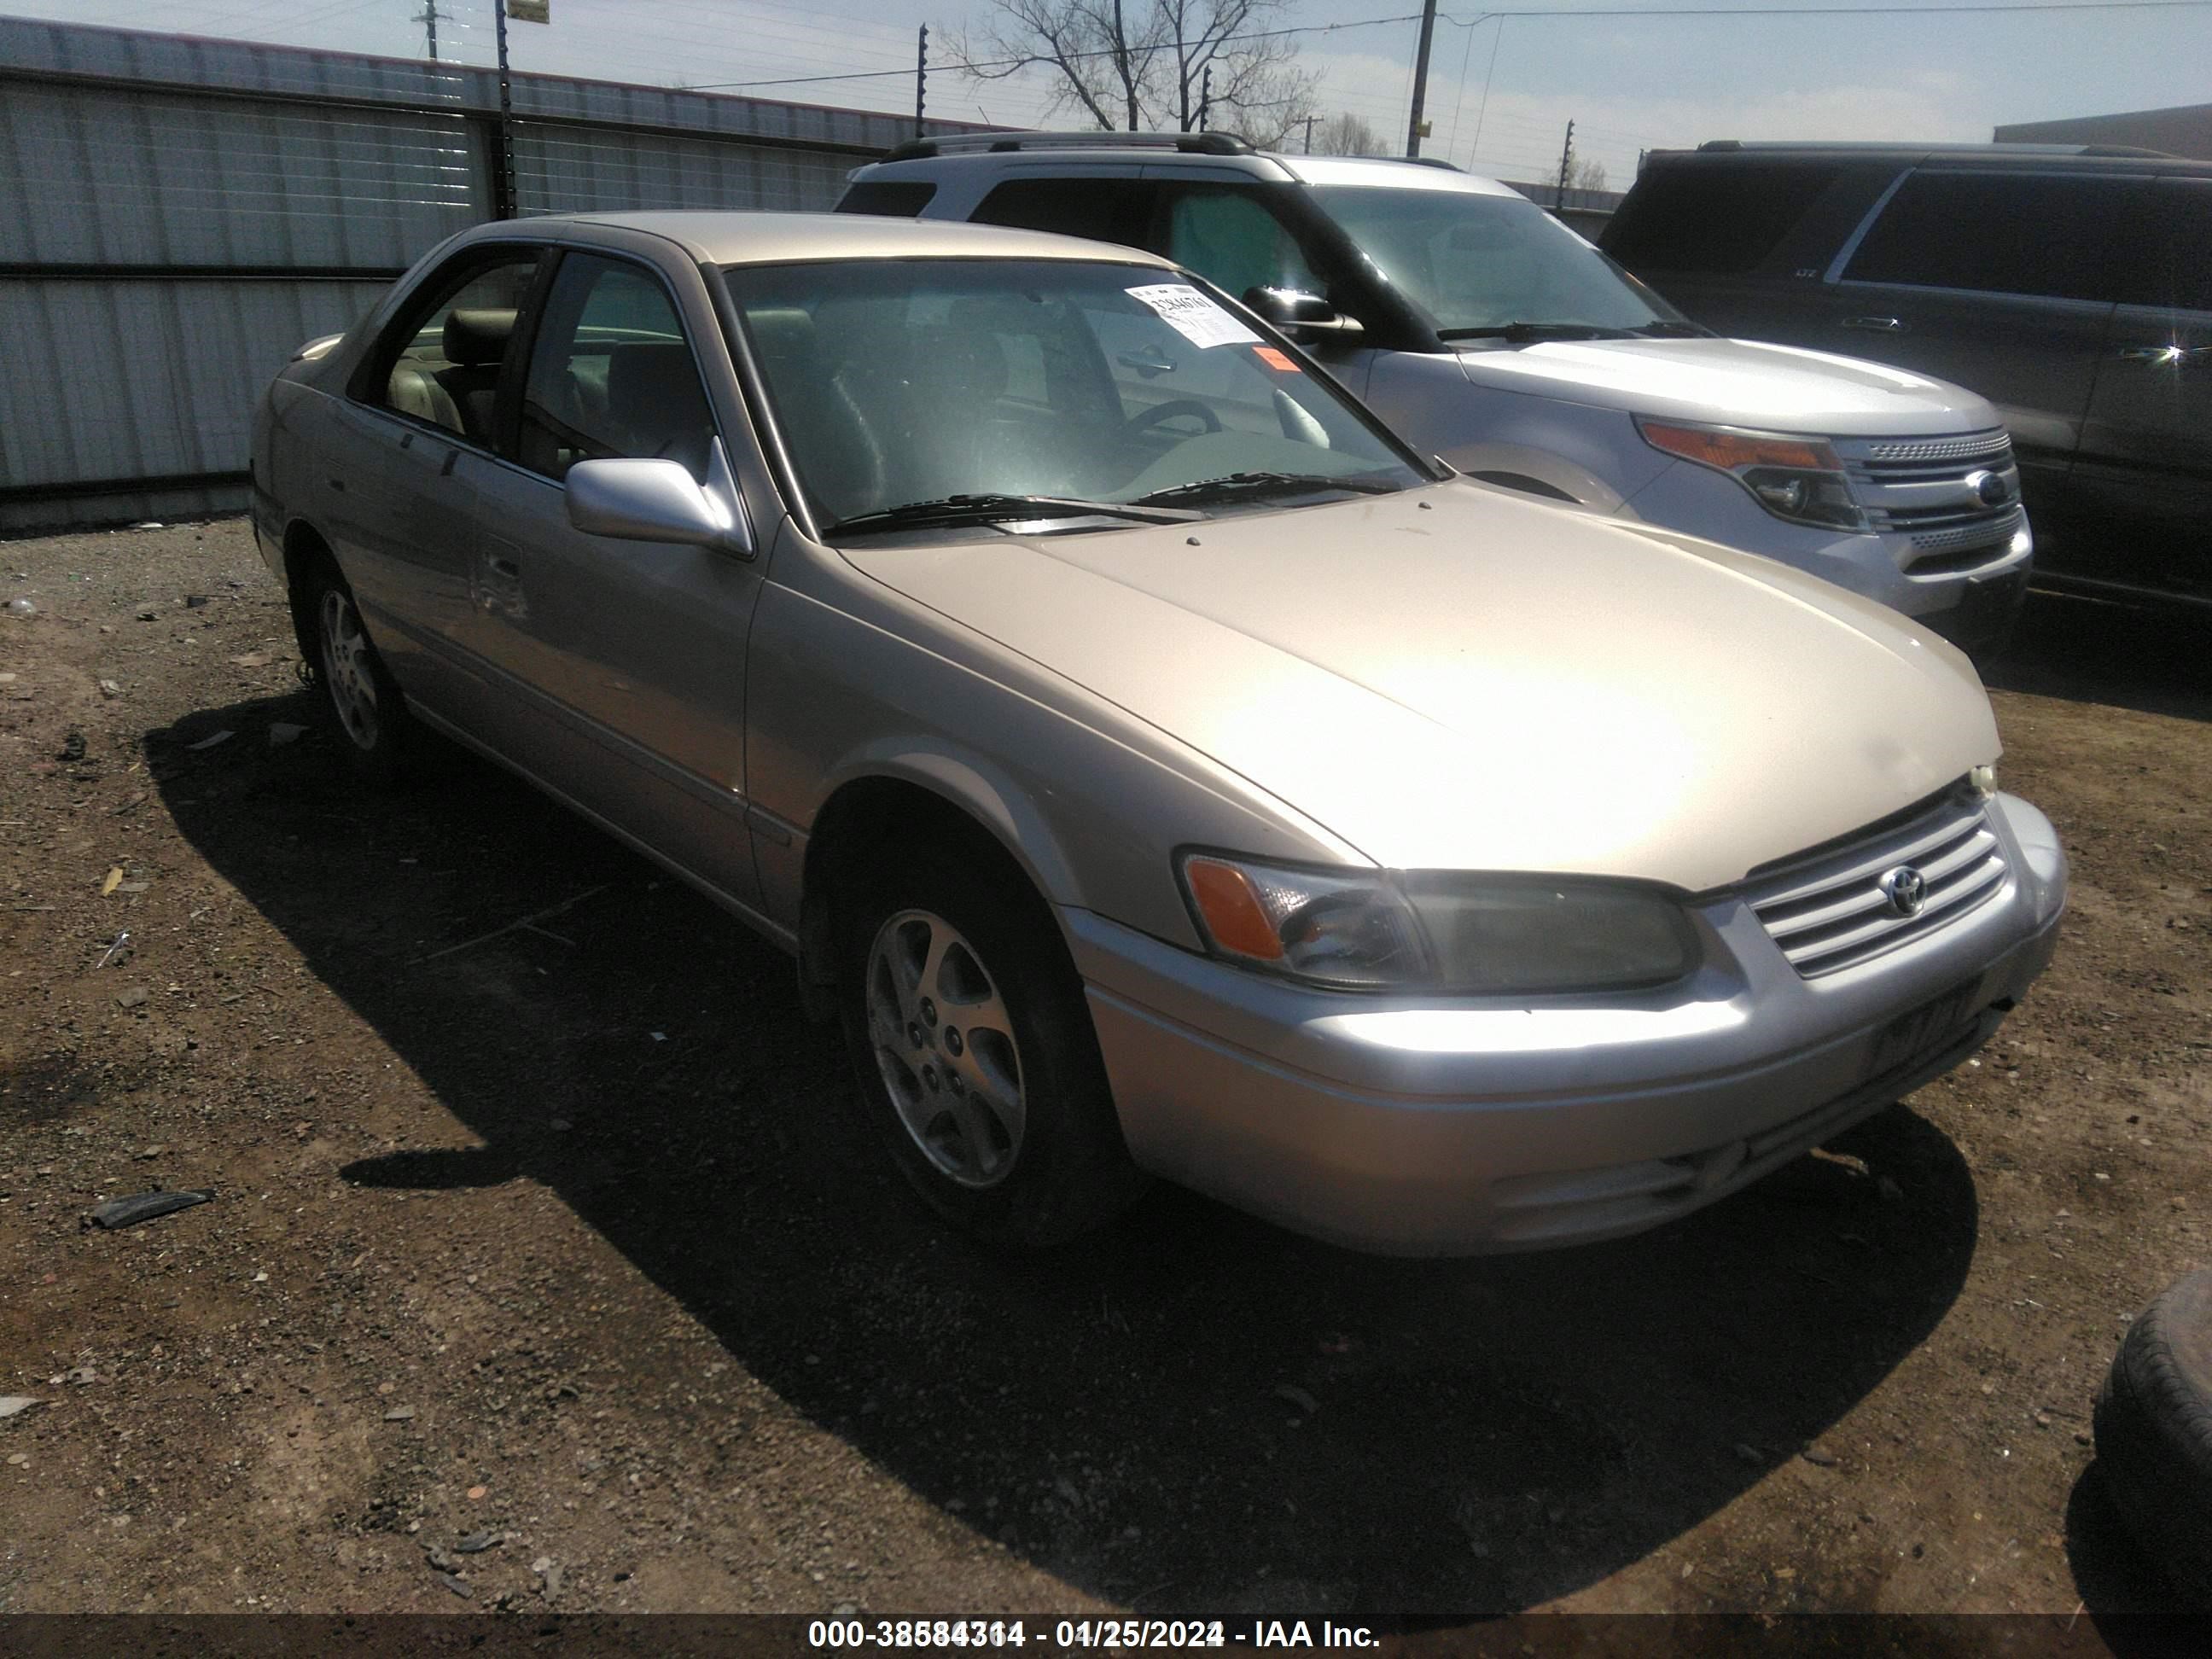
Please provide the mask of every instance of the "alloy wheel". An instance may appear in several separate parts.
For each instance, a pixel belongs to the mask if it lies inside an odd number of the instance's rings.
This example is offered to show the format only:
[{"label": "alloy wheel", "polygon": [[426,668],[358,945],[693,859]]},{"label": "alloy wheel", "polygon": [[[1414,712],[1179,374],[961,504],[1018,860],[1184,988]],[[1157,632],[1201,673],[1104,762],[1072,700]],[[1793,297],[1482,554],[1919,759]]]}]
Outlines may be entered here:
[{"label": "alloy wheel", "polygon": [[319,609],[323,673],[335,713],[350,740],[362,750],[374,750],[380,738],[380,726],[372,648],[353,601],[344,591],[334,586],[325,589]]},{"label": "alloy wheel", "polygon": [[866,1004],[868,1037],[884,1084],[903,1127],[936,1170],[963,1186],[980,1188],[995,1186],[1009,1174],[1020,1151],[1027,1116],[1019,1052],[999,982],[972,944],[943,918],[924,909],[906,909],[893,915],[879,928],[867,958]]}]

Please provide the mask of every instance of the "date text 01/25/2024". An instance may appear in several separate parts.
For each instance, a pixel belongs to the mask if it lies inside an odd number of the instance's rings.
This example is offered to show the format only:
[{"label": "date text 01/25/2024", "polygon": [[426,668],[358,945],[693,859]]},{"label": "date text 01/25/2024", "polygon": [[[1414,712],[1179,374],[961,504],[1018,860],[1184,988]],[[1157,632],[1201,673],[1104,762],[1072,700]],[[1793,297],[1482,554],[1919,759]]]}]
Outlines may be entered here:
[{"label": "date text 01/25/2024", "polygon": [[1058,1649],[1222,1648],[1231,1644],[1259,1648],[1370,1648],[1379,1643],[1369,1627],[1292,1620],[1097,1619],[1025,1620],[1018,1618],[875,1620],[842,1618],[811,1620],[806,1628],[810,1648],[888,1649],[1024,1648],[1032,1642]]}]

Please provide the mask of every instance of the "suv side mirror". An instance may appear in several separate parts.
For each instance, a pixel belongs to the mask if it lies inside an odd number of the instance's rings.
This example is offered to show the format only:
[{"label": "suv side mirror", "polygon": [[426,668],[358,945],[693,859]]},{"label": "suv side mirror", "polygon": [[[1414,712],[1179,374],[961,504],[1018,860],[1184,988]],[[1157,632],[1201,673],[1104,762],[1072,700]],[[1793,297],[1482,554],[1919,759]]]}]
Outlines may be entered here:
[{"label": "suv side mirror", "polygon": [[1242,299],[1249,308],[1295,340],[1304,343],[1333,340],[1344,343],[1364,331],[1361,322],[1338,311],[1322,296],[1292,289],[1258,286],[1247,289]]}]

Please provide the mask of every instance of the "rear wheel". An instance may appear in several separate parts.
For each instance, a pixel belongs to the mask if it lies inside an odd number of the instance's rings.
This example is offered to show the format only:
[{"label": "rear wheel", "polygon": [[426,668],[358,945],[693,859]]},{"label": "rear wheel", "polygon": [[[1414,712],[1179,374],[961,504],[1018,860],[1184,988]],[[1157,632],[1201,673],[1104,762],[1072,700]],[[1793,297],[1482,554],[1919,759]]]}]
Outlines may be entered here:
[{"label": "rear wheel", "polygon": [[910,1183],[937,1212],[992,1243],[1039,1247],[1063,1242],[1102,1225],[1132,1201],[1143,1187],[1121,1139],[1079,980],[1048,916],[1000,852],[959,840],[928,845],[901,868],[869,867],[840,902],[840,994],[846,1038],[866,1109],[878,1137]]},{"label": "rear wheel", "polygon": [[381,786],[391,787],[404,777],[417,733],[400,692],[370,641],[352,592],[332,560],[319,556],[307,570],[301,598],[313,645],[313,664],[349,763],[357,774]]}]

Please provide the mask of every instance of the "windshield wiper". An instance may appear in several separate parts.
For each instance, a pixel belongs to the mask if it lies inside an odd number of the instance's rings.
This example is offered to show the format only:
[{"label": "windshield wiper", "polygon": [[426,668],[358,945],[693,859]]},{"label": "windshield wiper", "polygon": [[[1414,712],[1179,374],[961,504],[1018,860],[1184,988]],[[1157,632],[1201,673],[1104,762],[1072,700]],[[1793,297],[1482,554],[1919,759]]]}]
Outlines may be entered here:
[{"label": "windshield wiper", "polygon": [[908,502],[854,515],[825,526],[830,533],[922,527],[942,525],[977,524],[1028,518],[1106,516],[1147,523],[1182,523],[1204,516],[1194,512],[1152,507],[1142,503],[1112,502],[1040,495],[975,493]]},{"label": "windshield wiper", "polygon": [[1585,324],[1517,321],[1494,326],[1438,330],[1437,337],[1445,341],[1498,338],[1514,344],[1546,341],[1632,337],[1635,331]]},{"label": "windshield wiper", "polygon": [[1395,493],[1405,486],[1385,479],[1266,471],[1247,471],[1157,489],[1136,499],[1135,505],[1146,506],[1174,501],[1224,500],[1243,495],[1260,495],[1328,489],[1365,494]]},{"label": "windshield wiper", "polygon": [[1717,337],[1712,330],[1685,320],[1662,320],[1654,321],[1632,331],[1637,335],[1651,337],[1679,338],[1695,337]]}]

